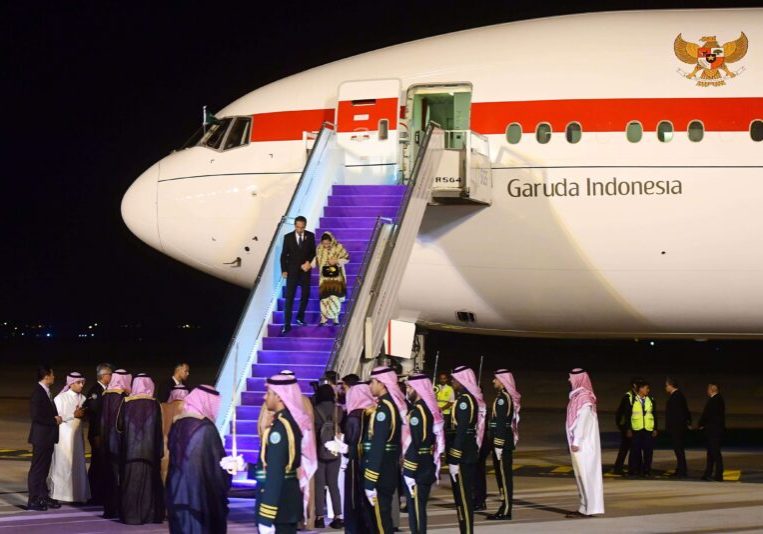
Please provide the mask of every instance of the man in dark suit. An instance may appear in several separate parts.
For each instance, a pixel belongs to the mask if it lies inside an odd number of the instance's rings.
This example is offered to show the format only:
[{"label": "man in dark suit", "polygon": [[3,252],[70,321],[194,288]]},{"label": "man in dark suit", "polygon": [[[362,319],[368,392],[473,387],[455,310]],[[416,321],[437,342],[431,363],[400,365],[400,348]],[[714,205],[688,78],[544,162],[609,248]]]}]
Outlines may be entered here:
[{"label": "man in dark suit", "polygon": [[683,478],[687,476],[687,465],[685,453],[685,439],[687,430],[691,427],[691,414],[685,397],[678,387],[678,383],[675,379],[668,377],[665,384],[665,389],[669,396],[667,402],[665,415],[666,419],[665,430],[670,437],[676,458],[677,463],[675,472],[671,476],[679,478]]},{"label": "man in dark suit", "polygon": [[28,441],[32,446],[32,459],[28,476],[28,510],[44,511],[50,508],[61,508],[58,502],[50,498],[47,481],[55,445],[58,441],[59,433],[58,426],[62,421],[54,404],[50,388],[55,379],[53,371],[49,366],[44,365],[37,368],[37,378],[38,382],[33,391],[30,404],[32,421]]},{"label": "man in dark suit", "polygon": [[723,461],[721,453],[721,443],[725,427],[725,403],[720,393],[718,383],[709,383],[707,389],[708,400],[698,424],[698,429],[703,430],[707,443],[707,461],[705,471],[702,479],[708,481],[723,481]]},{"label": "man in dark suit", "polygon": [[310,288],[310,276],[311,264],[315,256],[316,250],[315,237],[313,233],[305,230],[307,221],[305,217],[297,216],[294,223],[295,230],[285,235],[280,259],[282,275],[286,280],[286,286],[284,324],[282,334],[288,333],[291,329],[293,301],[297,287],[301,287],[301,295],[300,304],[296,319],[296,323],[301,326],[305,324],[305,313],[308,303]]},{"label": "man in dark suit", "polygon": [[632,439],[629,433],[632,410],[633,403],[637,394],[637,384],[643,382],[643,379],[634,377],[631,381],[631,389],[625,393],[620,402],[615,415],[616,425],[620,432],[620,445],[613,469],[613,473],[622,475],[624,472],[624,464],[630,450]]},{"label": "man in dark suit", "polygon": [[187,381],[190,374],[190,367],[188,363],[184,362],[179,362],[174,366],[173,375],[166,380],[159,388],[159,393],[157,399],[161,402],[168,402],[171,391],[177,386],[187,386]]},{"label": "man in dark suit", "polygon": [[101,402],[102,396],[111,380],[113,369],[111,365],[104,363],[97,365],[97,382],[87,391],[85,405],[89,422],[88,433],[88,440],[91,451],[91,459],[88,474],[88,478],[91,490],[91,504],[102,504],[101,499],[102,493],[100,489],[105,476],[103,471],[109,467],[101,465],[101,457],[95,453],[99,448],[101,438],[100,434]]}]

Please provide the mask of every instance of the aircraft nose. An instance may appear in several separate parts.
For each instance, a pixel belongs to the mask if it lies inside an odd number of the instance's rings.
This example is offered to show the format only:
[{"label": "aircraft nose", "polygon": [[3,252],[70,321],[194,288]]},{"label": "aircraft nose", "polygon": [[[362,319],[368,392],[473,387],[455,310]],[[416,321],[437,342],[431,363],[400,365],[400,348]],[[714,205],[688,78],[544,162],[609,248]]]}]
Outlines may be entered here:
[{"label": "aircraft nose", "polygon": [[121,212],[123,220],[132,233],[147,244],[159,250],[162,249],[159,235],[158,222],[158,211],[157,198],[159,171],[158,162],[148,169],[136,179],[123,196],[121,207]]}]

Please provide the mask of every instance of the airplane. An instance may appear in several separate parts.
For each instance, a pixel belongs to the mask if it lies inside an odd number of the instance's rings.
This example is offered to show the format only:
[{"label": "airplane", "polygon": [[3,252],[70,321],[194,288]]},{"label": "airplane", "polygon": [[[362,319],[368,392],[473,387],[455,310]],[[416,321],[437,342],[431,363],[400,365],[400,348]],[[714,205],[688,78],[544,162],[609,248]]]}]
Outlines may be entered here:
[{"label": "airplane", "polygon": [[242,287],[251,288],[308,157],[311,135],[330,122],[348,151],[347,172],[360,182],[389,166],[408,174],[421,137],[430,120],[442,125],[452,150],[482,141],[491,176],[465,190],[459,173],[439,172],[434,185],[441,198],[428,207],[401,284],[397,317],[431,328],[495,335],[569,337],[760,338],[763,328],[763,9],[713,9],[592,13],[513,22],[452,33],[380,49],[307,70],[252,91],[214,114],[218,118],[193,145],[173,152],[146,170],[123,195],[122,216],[129,229],[146,244],[189,266]]}]

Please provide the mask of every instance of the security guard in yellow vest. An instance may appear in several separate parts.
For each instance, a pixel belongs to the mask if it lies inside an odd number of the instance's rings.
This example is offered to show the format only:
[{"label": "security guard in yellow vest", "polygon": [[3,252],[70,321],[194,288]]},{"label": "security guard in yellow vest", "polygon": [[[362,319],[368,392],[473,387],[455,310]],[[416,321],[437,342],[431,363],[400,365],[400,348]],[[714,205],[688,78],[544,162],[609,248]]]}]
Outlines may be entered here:
[{"label": "security guard in yellow vest", "polygon": [[634,399],[632,406],[629,431],[632,441],[629,462],[629,476],[637,476],[650,477],[655,438],[657,434],[657,427],[656,404],[650,394],[650,386],[648,382],[642,381],[637,384],[637,394]]},{"label": "security guard in yellow vest", "polygon": [[438,405],[443,416],[444,422],[446,445],[449,449],[455,434],[452,425],[452,409],[455,402],[455,390],[450,384],[450,376],[444,372],[439,374],[437,378],[438,383],[435,387],[435,394]]}]

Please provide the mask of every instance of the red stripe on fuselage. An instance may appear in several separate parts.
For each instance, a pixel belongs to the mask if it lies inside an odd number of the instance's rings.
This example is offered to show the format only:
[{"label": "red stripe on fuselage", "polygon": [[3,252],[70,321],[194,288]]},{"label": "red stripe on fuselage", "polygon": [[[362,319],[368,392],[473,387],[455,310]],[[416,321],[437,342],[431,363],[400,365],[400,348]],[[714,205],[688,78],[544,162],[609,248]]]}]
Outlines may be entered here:
[{"label": "red stripe on fuselage", "polygon": [[[471,107],[471,129],[482,134],[504,134],[508,125],[513,122],[520,123],[524,132],[534,131],[538,123],[547,122],[555,132],[562,132],[571,121],[580,123],[584,132],[624,132],[629,121],[640,121],[646,131],[654,131],[660,121],[670,121],[676,131],[686,130],[688,123],[694,120],[701,120],[706,131],[747,131],[753,119],[763,120],[763,97],[743,98],[654,98],[632,99],[591,99],[495,102],[474,102]],[[320,109],[253,114],[252,141],[278,141],[302,139],[303,132],[319,130],[323,121],[334,121],[334,109]]]},{"label": "red stripe on fuselage", "polygon": [[303,132],[318,131],[324,122],[334,120],[334,109],[320,109],[316,110],[302,110],[253,114],[251,141],[275,141],[302,140]]},{"label": "red stripe on fuselage", "polygon": [[645,131],[654,131],[660,121],[671,121],[676,131],[686,130],[689,123],[694,120],[701,120],[707,131],[747,131],[752,119],[763,119],[763,98],[647,98],[643,99],[595,99],[473,103],[471,110],[471,130],[485,134],[504,133],[511,122],[521,123],[523,131],[534,131],[539,123],[547,121],[555,132],[563,131],[570,122],[579,122],[584,132],[623,132],[630,121],[640,121]]}]

